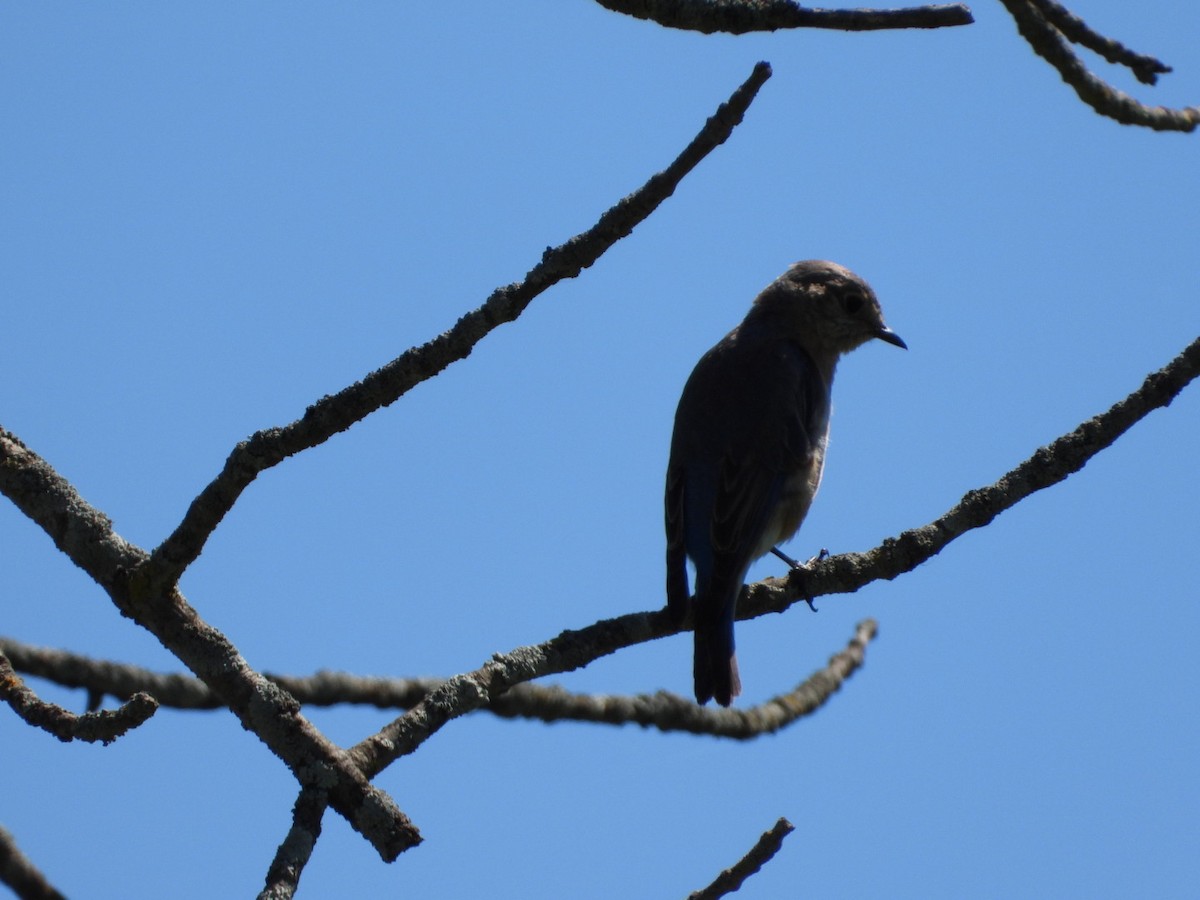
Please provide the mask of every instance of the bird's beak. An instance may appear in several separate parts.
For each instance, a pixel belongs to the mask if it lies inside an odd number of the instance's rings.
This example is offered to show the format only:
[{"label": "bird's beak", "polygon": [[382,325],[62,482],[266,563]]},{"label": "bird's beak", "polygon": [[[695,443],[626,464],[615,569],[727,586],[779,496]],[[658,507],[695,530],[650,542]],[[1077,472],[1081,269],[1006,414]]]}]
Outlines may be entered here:
[{"label": "bird's beak", "polygon": [[907,350],[907,345],[902,338],[886,326],[882,326],[875,334],[874,336],[881,340]]}]

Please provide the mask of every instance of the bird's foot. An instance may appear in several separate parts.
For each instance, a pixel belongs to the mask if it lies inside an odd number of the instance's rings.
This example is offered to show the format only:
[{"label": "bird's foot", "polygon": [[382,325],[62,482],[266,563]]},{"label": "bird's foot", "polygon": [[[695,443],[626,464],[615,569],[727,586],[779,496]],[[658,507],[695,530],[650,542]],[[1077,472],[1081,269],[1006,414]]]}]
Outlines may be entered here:
[{"label": "bird's foot", "polygon": [[[811,558],[806,563],[801,563],[785,554],[777,548],[772,548],[770,552],[788,564],[791,569],[795,572],[805,572],[814,564],[823,560],[829,556],[829,552],[826,548],[822,548],[817,555]],[[802,597],[813,612],[817,612],[813,598],[806,595]]]},{"label": "bird's foot", "polygon": [[804,566],[796,560],[785,554],[777,548],[773,547],[770,552],[782,560],[792,568],[803,568]]}]

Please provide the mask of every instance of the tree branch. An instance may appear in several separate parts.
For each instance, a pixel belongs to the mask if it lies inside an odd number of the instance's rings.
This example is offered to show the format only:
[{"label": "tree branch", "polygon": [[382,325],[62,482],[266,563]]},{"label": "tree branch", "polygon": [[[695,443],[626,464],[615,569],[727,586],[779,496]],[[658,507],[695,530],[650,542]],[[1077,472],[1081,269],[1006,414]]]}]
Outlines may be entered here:
[{"label": "tree branch", "polygon": [[[1200,107],[1186,107],[1177,110],[1161,107],[1149,107],[1102,81],[1086,68],[1066,43],[1064,35],[1096,50],[1107,59],[1129,65],[1143,82],[1155,63],[1159,68],[1154,71],[1168,71],[1160,62],[1131,54],[1120,45],[1100,37],[1066,10],[1041,0],[1001,0],[1016,22],[1019,31],[1036,53],[1052,65],[1083,101],[1099,113],[1123,124],[1138,125],[1157,130],[1193,131],[1200,122]],[[1053,18],[1055,24],[1051,24],[1043,10]],[[1130,60],[1144,60],[1136,64]]]},{"label": "tree branch", "polygon": [[691,893],[688,900],[714,900],[737,891],[747,879],[758,871],[779,851],[786,836],[794,830],[794,826],[785,818],[780,818],[772,829],[764,833],[746,855],[733,866],[723,871],[712,884],[702,890]]},{"label": "tree branch", "polygon": [[15,895],[23,900],[64,900],[63,895],[50,884],[43,874],[19,848],[12,834],[0,825],[0,883],[12,889]]},{"label": "tree branch", "polygon": [[790,691],[745,709],[701,707],[691,700],[662,690],[654,695],[620,696],[572,694],[560,688],[520,684],[493,700],[486,708],[501,717],[535,718],[547,722],[566,720],[622,725],[632,723],[666,732],[683,732],[744,740],[779,731],[820,709],[864,663],[867,644],[877,635],[877,623],[869,618],[858,624],[854,636],[845,648],[832,656],[824,668],[815,672]]},{"label": "tree branch", "polygon": [[890,10],[805,8],[789,0],[596,0],[605,8],[618,13],[655,22],[665,27],[708,34],[719,32],[735,34],[807,27],[851,31],[959,26],[973,23],[973,17],[968,7],[962,4],[924,6]]},{"label": "tree branch", "polygon": [[286,837],[279,847],[268,871],[265,886],[258,896],[258,900],[287,900],[295,895],[303,869],[307,863],[322,829],[322,819],[328,801],[322,792],[303,787],[293,807],[293,822]]},{"label": "tree branch", "polygon": [[137,692],[117,710],[92,712],[76,715],[61,707],[41,700],[27,687],[14,670],[7,656],[0,652],[0,699],[4,699],[19,717],[29,725],[43,729],[66,743],[76,739],[92,742],[100,741],[107,745],[147,720],[156,712],[158,705],[152,697],[142,692]]},{"label": "tree branch", "polygon": [[[1064,480],[1154,409],[1168,405],[1200,372],[1200,342],[1199,338],[1161,370],[1146,377],[1142,386],[1113,407],[1042,449],[991,486],[968,493],[958,505],[929,525],[907,531],[865,554],[850,553],[832,557],[786,579],[770,579],[752,586],[739,605],[739,620],[782,611],[799,600],[822,595],[852,592],[878,577],[890,579],[921,564],[966,531],[983,526],[1030,494]],[[625,646],[684,631],[662,612],[629,614],[575,631],[566,631],[546,643],[497,655],[479,670],[452,678],[433,689],[413,709],[347,752],[362,772],[371,777],[393,760],[412,751],[448,721],[493,701],[513,686],[547,674],[573,670]],[[32,456],[16,439],[0,430],[0,489],[43,525],[60,547],[127,546],[113,535],[94,534],[81,525],[105,520],[71,491],[73,515],[67,515],[63,505],[33,501],[47,496],[45,474],[21,454]],[[45,524],[36,518],[38,514],[50,517]]]},{"label": "tree branch", "polygon": [[[547,722],[567,720],[615,725],[636,724],[666,732],[679,731],[745,740],[782,729],[822,707],[864,663],[866,648],[878,631],[875,621],[868,619],[858,624],[854,637],[826,665],[788,692],[746,709],[716,709],[700,707],[690,700],[664,691],[633,696],[575,694],[559,687],[520,683],[479,709],[504,718],[534,719]],[[32,647],[0,636],[0,652],[8,653],[20,671],[69,687],[86,689],[93,695],[110,695],[123,699],[143,690],[164,706],[181,709],[217,709],[225,704],[200,680],[181,675],[164,675],[140,667],[96,660],[63,651]],[[323,672],[307,677],[263,674],[304,705],[325,706],[357,704],[386,708],[412,709],[426,695],[445,684],[445,679],[365,677],[335,672]]]},{"label": "tree branch", "polygon": [[807,571],[795,570],[785,579],[769,579],[752,586],[748,597],[739,603],[738,618],[749,618],[781,611],[809,596],[853,592],[875,579],[892,579],[921,565],[963,534],[987,525],[995,518],[1032,494],[1065,480],[1156,408],[1166,407],[1200,372],[1200,338],[1195,340],[1164,368],[1147,376],[1142,386],[1107,410],[1042,448],[990,486],[968,492],[957,505],[932,522],[883,541],[880,546],[866,553],[845,553],[813,564]]},{"label": "tree branch", "polygon": [[759,63],[744,84],[721,106],[674,162],[605,213],[591,229],[546,252],[524,281],[496,290],[481,307],[463,316],[448,332],[410,351],[335,396],[320,400],[288,427],[260,431],[234,449],[221,472],[193,502],[176,531],[151,555],[118,537],[105,516],[90,506],[44,461],[12,435],[0,429],[0,490],[50,535],[60,549],[104,587],[120,611],[148,629],[215,692],[232,711],[290,767],[302,786],[328,792],[329,802],[389,860],[420,841],[420,835],[387,794],[371,786],[352,760],[304,718],[295,699],[251,668],[226,637],[203,621],[175,587],[183,570],[198,557],[208,537],[257,474],[299,451],[319,444],[470,353],[476,343],[500,324],[516,319],[536,296],[562,279],[574,277],[653,212],[700,161],[730,136],[771,71],[767,63]]},{"label": "tree branch", "polygon": [[[987,525],[998,515],[1031,494],[1064,480],[1154,409],[1165,406],[1200,373],[1200,342],[1199,338],[1163,369],[1148,376],[1141,387],[1122,401],[1036,453],[994,484],[968,493],[957,506],[932,523],[888,539],[869,553],[848,553],[828,558],[804,570],[793,570],[786,579],[771,579],[751,585],[738,603],[737,619],[748,619],[785,610],[796,602],[834,593],[852,593],[873,580],[893,578],[920,565],[967,531]],[[408,712],[348,751],[371,778],[396,758],[410,753],[448,721],[486,705],[517,684],[556,673],[571,671],[622,648],[688,630],[690,622],[674,625],[665,611],[633,613],[562,634],[544,643],[496,655],[480,669],[447,680]]]},{"label": "tree branch", "polygon": [[[1168,405],[1200,372],[1200,342],[1199,338],[1163,369],[1148,376],[1141,387],[1122,401],[1036,453],[993,485],[967,493],[960,503],[934,522],[886,540],[871,552],[840,554],[789,575],[786,579],[769,579],[751,586],[739,604],[738,619],[747,619],[785,610],[795,602],[816,596],[854,592],[872,580],[893,578],[920,565],[967,531],[983,526],[1031,494],[1064,480],[1154,409]],[[446,722],[491,703],[515,685],[550,674],[572,671],[621,648],[684,631],[688,623],[677,627],[663,612],[633,613],[563,633],[544,643],[496,655],[480,669],[443,681],[401,717],[347,752],[370,778],[395,759],[412,751]]]},{"label": "tree branch", "polygon": [[500,325],[515,320],[536,297],[560,281],[575,277],[658,208],[697,164],[728,138],[771,73],[770,65],[760,61],[745,82],[718,109],[692,141],[670,165],[603,214],[594,226],[555,248],[548,248],[523,281],[497,289],[482,306],[462,316],[450,330],[406,353],[352,385],[309,406],[303,417],[284,427],[261,430],[234,448],[220,474],[199,494],[174,532],[154,551],[148,568],[154,580],[152,586],[161,589],[175,582],[200,553],[208,537],[257,475],[288,457],[318,445],[377,410],[391,404],[416,385],[440,373],[451,364],[468,356],[478,342]]},{"label": "tree branch", "polygon": [[1031,0],[1034,6],[1040,11],[1047,22],[1057,29],[1070,41],[1090,49],[1112,64],[1125,66],[1130,69],[1139,82],[1150,85],[1156,84],[1158,75],[1169,73],[1172,69],[1154,57],[1135,53],[1116,41],[1102,36],[1092,29],[1080,18],[1054,0]]},{"label": "tree branch", "polygon": [[163,674],[138,666],[97,659],[63,650],[32,646],[8,637],[0,636],[0,652],[6,655],[15,669],[29,676],[39,677],[64,687],[85,689],[93,696],[111,696],[124,701],[140,691],[150,695],[161,705],[169,708],[207,710],[226,708],[220,697],[198,678],[181,674]]},{"label": "tree branch", "polygon": [[147,593],[135,575],[148,554],[116,535],[108,518],[88,504],[50,465],[9,433],[0,428],[0,491],[47,532],[59,549],[103,587],[119,610],[147,629],[224,700],[246,728],[256,734],[290,768],[301,784],[330,790],[330,802],[389,862],[404,850],[420,842],[420,834],[386,793],[372,786],[341,749],[327,739],[300,714],[299,705],[287,693],[254,671],[227,638],[203,620],[175,588],[164,594]]}]

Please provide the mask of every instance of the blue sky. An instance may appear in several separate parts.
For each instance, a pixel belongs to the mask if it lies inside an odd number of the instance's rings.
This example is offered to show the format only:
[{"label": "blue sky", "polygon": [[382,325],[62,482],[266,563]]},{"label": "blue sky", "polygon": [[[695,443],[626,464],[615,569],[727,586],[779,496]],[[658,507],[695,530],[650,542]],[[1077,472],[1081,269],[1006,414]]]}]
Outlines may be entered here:
[{"label": "blue sky", "polygon": [[[862,550],[930,519],[1138,386],[1200,333],[1197,137],[1122,127],[1093,113],[1024,45],[1000,4],[975,4],[973,27],[856,35],[813,31],[735,37],[674,33],[588,4],[306,4],[9,5],[0,10],[1,420],[143,548],[159,544],[240,438],[298,417],[308,405],[438,333],[667,164],[761,58],[775,70],[744,122],[654,216],[577,279],[555,287],[461,362],[344,434],[266,473],[248,489],[182,582],[187,598],[260,669],[302,675],[324,668],[379,675],[451,675],[570,627],[663,604],[662,483],[674,404],[696,358],[739,320],[756,292],[797,258],[834,258],[868,278],[909,353],[880,344],[857,350],[839,369],[826,483],[790,552]],[[705,884],[783,815],[798,829],[739,897],[1189,897],[1200,877],[1200,658],[1196,568],[1200,394],[1194,386],[1064,483],[1038,494],[903,578],[738,626],[745,705],[767,699],[822,666],[868,615],[881,624],[865,666],[817,716],[750,744],[605,726],[460,719],[378,778],[427,839],[388,867],[332,813],[301,885],[302,896],[678,897]],[[1,714],[0,821],[68,896],[244,896],[256,891],[289,821],[295,779],[231,714],[163,712],[112,747],[64,745]],[[173,672],[181,668],[7,502],[0,503],[0,634]],[[1070,7],[1101,31],[1176,67],[1153,89],[1090,57],[1098,74],[1153,105],[1200,103],[1200,13],[1192,4],[1088,2]],[[690,691],[689,635],[628,650],[557,680],[568,689],[608,693]],[[311,710],[330,737],[349,744],[382,726],[389,712]],[[33,681],[42,695],[81,710],[85,698]],[[751,575],[783,574],[769,557]]]}]

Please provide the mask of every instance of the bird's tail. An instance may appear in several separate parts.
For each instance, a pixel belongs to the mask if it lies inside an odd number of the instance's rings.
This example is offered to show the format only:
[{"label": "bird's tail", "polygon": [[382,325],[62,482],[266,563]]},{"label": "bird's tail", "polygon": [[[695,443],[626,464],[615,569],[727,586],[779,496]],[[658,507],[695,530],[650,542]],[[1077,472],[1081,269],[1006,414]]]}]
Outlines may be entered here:
[{"label": "bird's tail", "polygon": [[703,704],[712,699],[722,706],[729,706],[733,698],[742,693],[734,645],[732,603],[727,610],[721,610],[717,621],[700,621],[705,617],[698,604],[698,618],[695,629],[694,670],[694,686],[697,703]]}]

